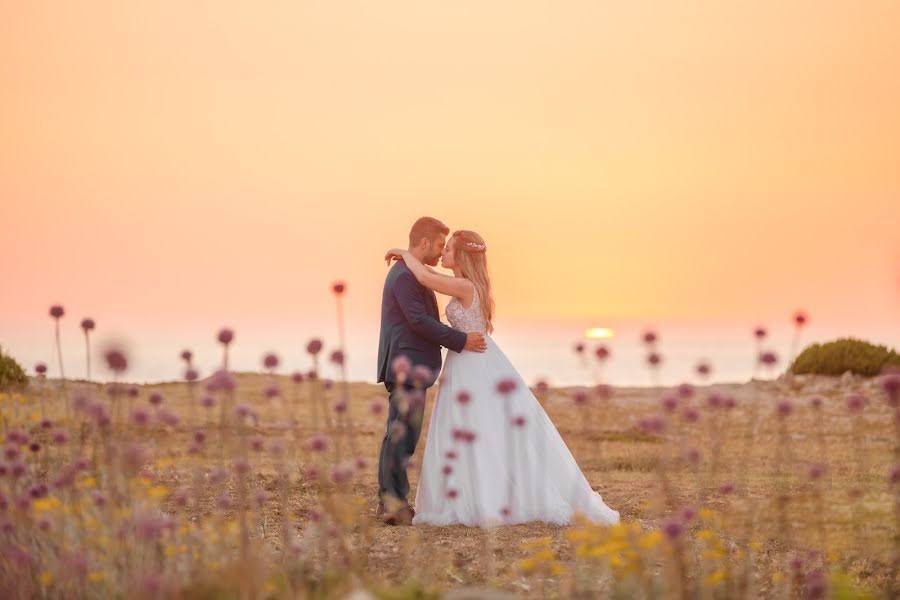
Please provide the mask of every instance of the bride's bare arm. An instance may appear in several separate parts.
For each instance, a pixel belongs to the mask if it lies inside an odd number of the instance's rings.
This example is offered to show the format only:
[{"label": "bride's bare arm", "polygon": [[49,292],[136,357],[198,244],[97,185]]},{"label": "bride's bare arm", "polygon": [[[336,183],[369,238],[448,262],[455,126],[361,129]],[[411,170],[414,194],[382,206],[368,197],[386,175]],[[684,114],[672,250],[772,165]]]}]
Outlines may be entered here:
[{"label": "bride's bare arm", "polygon": [[388,252],[385,258],[389,263],[392,257],[398,257],[402,259],[419,282],[421,284],[439,293],[458,298],[465,304],[471,304],[474,292],[474,285],[467,278],[448,276],[437,272],[422,263],[407,250],[395,248]]}]

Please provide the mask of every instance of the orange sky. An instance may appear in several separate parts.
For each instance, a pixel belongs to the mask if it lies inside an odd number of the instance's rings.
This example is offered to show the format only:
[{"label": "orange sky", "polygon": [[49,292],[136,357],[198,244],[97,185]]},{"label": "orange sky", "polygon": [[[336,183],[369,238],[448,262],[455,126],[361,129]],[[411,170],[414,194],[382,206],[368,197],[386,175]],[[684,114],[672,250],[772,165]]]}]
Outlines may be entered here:
[{"label": "orange sky", "polygon": [[333,311],[327,288],[332,279],[348,280],[350,324],[370,324],[378,312],[385,249],[403,243],[411,221],[425,213],[482,233],[488,242],[501,326],[504,319],[648,320],[706,319],[745,322],[781,318],[799,306],[834,328],[899,328],[900,306],[900,2],[548,2],[502,1],[282,2],[17,2],[0,6],[0,229],[3,255],[0,330],[46,334],[48,304],[63,301],[74,317],[89,315],[122,329],[214,329],[222,324],[311,330]]}]

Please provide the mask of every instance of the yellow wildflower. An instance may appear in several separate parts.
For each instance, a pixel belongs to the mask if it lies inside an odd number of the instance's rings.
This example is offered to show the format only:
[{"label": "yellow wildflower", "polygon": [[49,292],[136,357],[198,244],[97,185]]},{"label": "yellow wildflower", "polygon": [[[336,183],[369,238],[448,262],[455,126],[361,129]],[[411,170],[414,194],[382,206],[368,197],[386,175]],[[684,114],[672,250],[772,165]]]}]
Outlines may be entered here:
[{"label": "yellow wildflower", "polygon": [[534,571],[536,567],[536,562],[531,559],[524,559],[519,562],[519,566],[521,570],[525,573],[530,573]]},{"label": "yellow wildflower", "polygon": [[50,585],[53,581],[53,576],[52,572],[48,571],[43,571],[40,577],[41,584],[44,586]]},{"label": "yellow wildflower", "polygon": [[704,582],[705,586],[710,587],[714,586],[720,582],[725,578],[725,571],[720,569],[712,573],[705,578]]},{"label": "yellow wildflower", "polygon": [[523,551],[532,550],[540,548],[544,548],[549,547],[552,543],[552,539],[549,537],[544,537],[521,544],[521,548]]},{"label": "yellow wildflower", "polygon": [[776,571],[772,576],[772,581],[775,583],[779,583],[784,580],[784,574],[779,571]]},{"label": "yellow wildflower", "polygon": [[104,576],[103,572],[99,571],[90,571],[87,577],[90,582],[98,582],[103,580]]},{"label": "yellow wildflower", "polygon": [[695,534],[695,538],[699,540],[706,541],[711,540],[715,538],[715,531],[708,529],[698,530]]},{"label": "yellow wildflower", "polygon": [[761,542],[755,541],[749,544],[750,549],[756,551],[758,551],[762,549],[763,545]]},{"label": "yellow wildflower", "polygon": [[645,550],[650,550],[657,546],[662,541],[662,533],[658,530],[652,530],[640,536],[638,540],[638,546]]}]

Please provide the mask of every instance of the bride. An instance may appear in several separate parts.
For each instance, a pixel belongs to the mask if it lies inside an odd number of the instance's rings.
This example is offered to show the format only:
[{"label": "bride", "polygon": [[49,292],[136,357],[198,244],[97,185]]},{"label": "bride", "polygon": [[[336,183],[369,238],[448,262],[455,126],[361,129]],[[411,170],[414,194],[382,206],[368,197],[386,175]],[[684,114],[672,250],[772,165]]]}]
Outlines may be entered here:
[{"label": "bride", "polygon": [[487,247],[479,234],[465,230],[454,232],[442,251],[441,266],[453,270],[453,276],[441,275],[415,258],[409,251],[395,248],[388,252],[385,260],[402,259],[423,286],[452,297],[445,311],[451,326],[464,332],[484,333],[487,349],[485,353],[448,352],[430,422],[416,498],[415,524],[487,526],[538,521],[569,524],[576,513],[596,522],[611,524],[619,522],[619,513],[609,508],[590,486],[559,433],[524,381],[491,337],[494,307],[486,259]]}]

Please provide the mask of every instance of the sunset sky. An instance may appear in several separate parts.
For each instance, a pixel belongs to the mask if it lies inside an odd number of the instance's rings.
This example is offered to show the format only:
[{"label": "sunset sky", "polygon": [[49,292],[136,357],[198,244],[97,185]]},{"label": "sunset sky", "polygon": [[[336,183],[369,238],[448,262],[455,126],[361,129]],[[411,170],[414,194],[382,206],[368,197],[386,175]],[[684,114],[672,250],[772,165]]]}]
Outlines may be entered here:
[{"label": "sunset sky", "polygon": [[622,323],[748,328],[759,321],[785,324],[793,309],[807,309],[820,335],[855,334],[900,341],[900,2],[609,2],[448,1],[83,2],[17,2],[0,5],[0,346],[29,364],[49,354],[49,304],[65,304],[72,345],[82,316],[98,320],[98,333],[175,350],[228,324],[247,337],[271,335],[281,343],[335,334],[330,282],[346,279],[348,323],[367,354],[375,345],[386,249],[404,244],[410,223],[426,214],[485,236],[498,306],[497,328],[571,328]]}]

